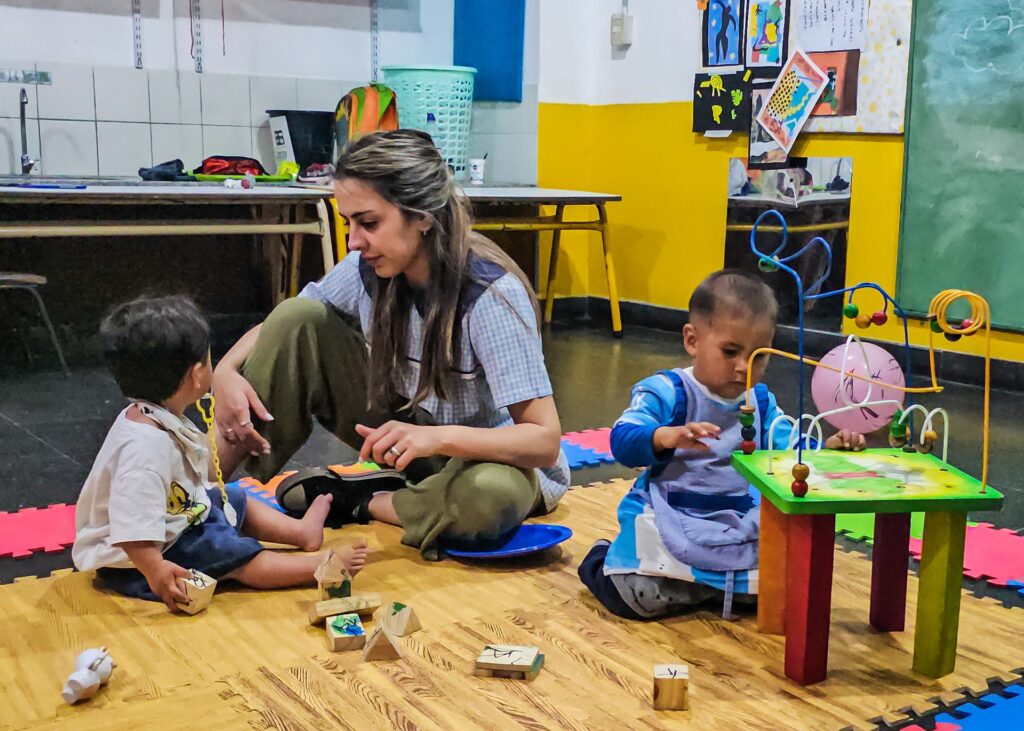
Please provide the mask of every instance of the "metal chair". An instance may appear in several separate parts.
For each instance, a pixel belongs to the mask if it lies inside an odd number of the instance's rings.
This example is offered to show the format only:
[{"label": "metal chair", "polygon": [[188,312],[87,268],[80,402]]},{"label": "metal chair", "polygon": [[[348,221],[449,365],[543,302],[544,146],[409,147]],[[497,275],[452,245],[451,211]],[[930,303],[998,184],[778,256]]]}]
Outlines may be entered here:
[{"label": "metal chair", "polygon": [[[17,289],[27,291],[36,301],[42,318],[48,330],[53,345],[63,370],[66,375],[70,374],[62,349],[42,298],[38,291],[39,287],[47,284],[47,279],[39,275],[23,273],[0,272],[0,290],[12,290]],[[26,352],[31,362],[31,355],[26,346]]]}]

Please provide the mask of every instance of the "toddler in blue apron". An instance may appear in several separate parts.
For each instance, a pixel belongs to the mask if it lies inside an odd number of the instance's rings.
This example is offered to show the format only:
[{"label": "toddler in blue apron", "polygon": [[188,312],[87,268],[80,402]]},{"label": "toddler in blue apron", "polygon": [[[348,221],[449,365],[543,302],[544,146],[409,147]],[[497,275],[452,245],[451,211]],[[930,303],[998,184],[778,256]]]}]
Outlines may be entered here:
[{"label": "toddler in blue apron", "polygon": [[[739,409],[747,397],[747,365],[756,349],[771,346],[778,306],[771,290],[757,276],[726,269],[709,276],[696,289],[690,301],[690,322],[683,328],[684,347],[693,360],[692,368],[662,371],[635,384],[629,406],[613,427],[610,444],[617,460],[626,466],[646,468],[618,506],[619,533],[613,542],[598,541],[578,568],[581,580],[610,612],[629,619],[651,619],[680,613],[711,599],[724,599],[724,616],[730,616],[733,601],[753,603],[758,590],[759,512],[747,481],[731,466],[731,456],[742,441]],[[761,379],[768,359],[760,355],[752,365],[752,402],[756,404],[755,426],[758,448],[789,449],[793,426],[784,420],[772,427],[783,413]],[[863,449],[864,436],[841,431],[827,440],[824,447]]]}]

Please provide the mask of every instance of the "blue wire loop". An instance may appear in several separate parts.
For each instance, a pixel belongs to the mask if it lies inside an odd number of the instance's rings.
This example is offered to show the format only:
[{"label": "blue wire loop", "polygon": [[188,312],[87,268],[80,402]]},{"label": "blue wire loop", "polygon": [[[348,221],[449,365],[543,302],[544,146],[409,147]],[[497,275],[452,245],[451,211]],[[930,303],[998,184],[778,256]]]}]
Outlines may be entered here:
[{"label": "blue wire loop", "polygon": [[[750,249],[759,260],[787,273],[793,278],[797,288],[798,340],[798,354],[800,365],[798,372],[798,415],[797,461],[801,462],[806,439],[803,431],[804,393],[805,326],[804,321],[805,302],[848,294],[848,301],[852,303],[855,292],[861,289],[871,289],[881,294],[884,300],[902,320],[904,335],[904,368],[908,385],[912,382],[908,319],[906,313],[886,291],[877,284],[864,282],[842,289],[825,292],[818,292],[832,272],[833,252],[827,241],[819,236],[813,238],[795,253],[780,257],[788,243],[789,234],[788,225],[784,217],[778,210],[770,209],[759,215],[752,227],[750,235]],[[805,291],[801,275],[788,265],[801,257],[816,244],[822,246],[826,253],[826,265],[824,273]],[[757,245],[758,229],[767,218],[776,218],[781,229],[781,243],[769,254],[762,252]],[[913,404],[912,396],[908,395],[909,403]]]}]

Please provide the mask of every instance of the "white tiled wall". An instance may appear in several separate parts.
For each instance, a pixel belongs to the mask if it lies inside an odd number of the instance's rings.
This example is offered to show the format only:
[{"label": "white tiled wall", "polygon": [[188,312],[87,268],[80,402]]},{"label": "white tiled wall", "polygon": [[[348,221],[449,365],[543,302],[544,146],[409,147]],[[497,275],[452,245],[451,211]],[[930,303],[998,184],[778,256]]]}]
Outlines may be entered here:
[{"label": "white tiled wall", "polygon": [[[43,64],[37,67],[52,73],[52,85],[25,85],[30,100],[27,109],[30,156],[40,161],[33,172],[52,175],[137,175],[138,169],[180,157],[189,170],[213,154],[254,156],[270,167],[273,162],[267,108],[332,111],[345,92],[359,85],[360,81],[263,77],[107,67]],[[470,156],[488,155],[487,183],[535,183],[537,163],[537,85],[524,86],[523,103],[477,102],[474,107]],[[0,174],[20,173],[19,85],[0,83]],[[0,68],[33,68],[32,64],[0,59]]]}]

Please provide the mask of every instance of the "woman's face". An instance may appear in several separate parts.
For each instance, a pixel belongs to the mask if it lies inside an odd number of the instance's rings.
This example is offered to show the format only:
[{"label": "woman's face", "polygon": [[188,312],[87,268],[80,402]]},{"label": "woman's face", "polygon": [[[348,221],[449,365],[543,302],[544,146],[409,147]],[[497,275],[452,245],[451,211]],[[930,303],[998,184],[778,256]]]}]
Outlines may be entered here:
[{"label": "woman's face", "polygon": [[391,278],[404,273],[412,285],[425,286],[429,273],[429,265],[422,242],[424,233],[431,227],[426,219],[407,219],[399,207],[385,200],[369,185],[358,179],[346,178],[335,182],[335,194],[339,213],[349,224],[348,250],[359,252],[362,259],[371,266],[379,277]]}]

